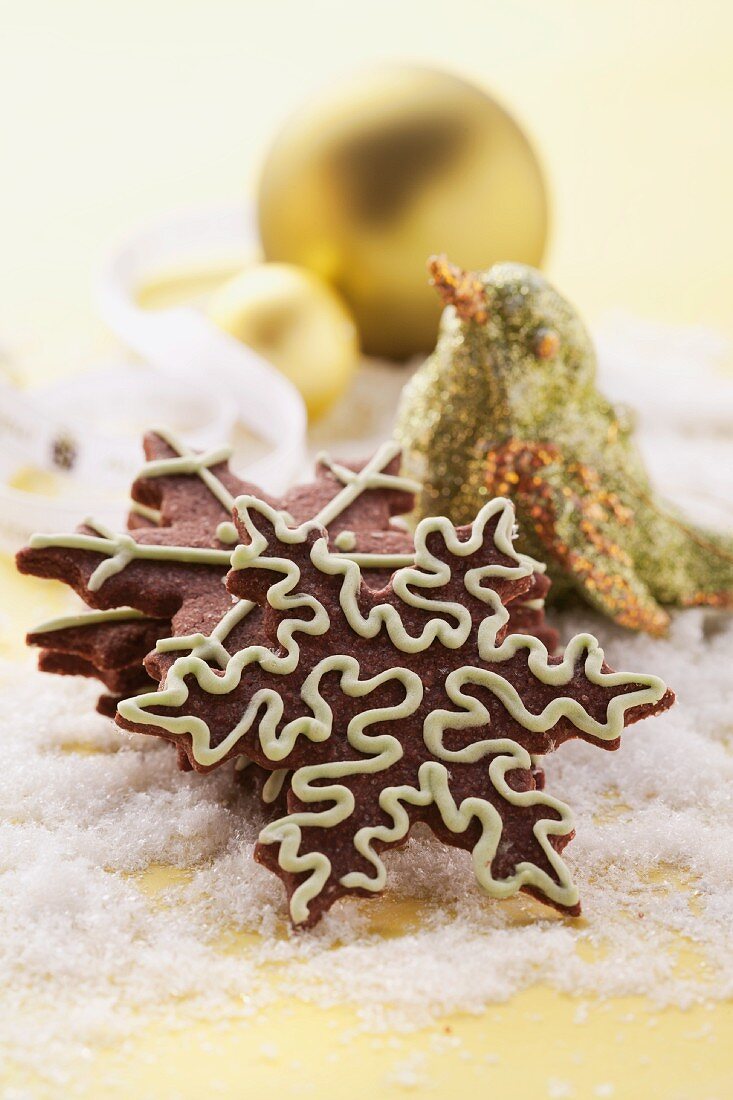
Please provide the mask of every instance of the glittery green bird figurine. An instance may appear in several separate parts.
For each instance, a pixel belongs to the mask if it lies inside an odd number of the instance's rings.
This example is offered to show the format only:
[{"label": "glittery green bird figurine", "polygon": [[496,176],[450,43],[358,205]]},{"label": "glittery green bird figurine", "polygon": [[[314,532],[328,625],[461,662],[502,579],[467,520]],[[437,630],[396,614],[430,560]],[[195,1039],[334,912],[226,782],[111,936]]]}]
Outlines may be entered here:
[{"label": "glittery green bird figurine", "polygon": [[657,635],[666,632],[670,618],[664,607],[702,605],[733,608],[733,538],[696,528],[656,495],[634,442],[631,418],[604,398],[596,389],[596,356],[589,334],[574,308],[533,267],[503,262],[482,273],[465,272],[440,256],[429,260],[430,279],[446,304],[436,350],[405,387],[397,424],[408,470],[425,485],[417,506],[420,515],[448,515],[457,525],[471,521],[486,498],[505,494],[515,503],[519,528],[518,548],[546,562],[555,600],[575,593],[624,627]]}]

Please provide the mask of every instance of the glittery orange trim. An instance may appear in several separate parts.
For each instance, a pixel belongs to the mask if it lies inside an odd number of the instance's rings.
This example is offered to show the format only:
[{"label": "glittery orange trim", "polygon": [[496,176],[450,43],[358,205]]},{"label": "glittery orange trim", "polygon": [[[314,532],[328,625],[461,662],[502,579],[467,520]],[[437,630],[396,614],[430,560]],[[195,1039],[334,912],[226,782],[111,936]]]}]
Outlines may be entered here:
[{"label": "glittery orange trim", "polygon": [[[529,505],[523,514],[549,558],[555,560],[576,577],[580,587],[602,604],[615,621],[628,628],[660,635],[666,632],[669,619],[664,611],[642,601],[623,572],[613,570],[613,562],[622,570],[634,566],[629,554],[605,532],[610,517],[623,527],[633,522],[633,513],[615,494],[605,489],[596,470],[577,462],[565,462],[559,448],[550,444],[530,444],[511,438],[500,449],[487,453],[486,482],[489,493],[515,495]],[[561,538],[558,521],[558,494],[578,516],[579,544],[573,547]],[[563,470],[562,484],[553,484],[540,472],[551,466]]]}]

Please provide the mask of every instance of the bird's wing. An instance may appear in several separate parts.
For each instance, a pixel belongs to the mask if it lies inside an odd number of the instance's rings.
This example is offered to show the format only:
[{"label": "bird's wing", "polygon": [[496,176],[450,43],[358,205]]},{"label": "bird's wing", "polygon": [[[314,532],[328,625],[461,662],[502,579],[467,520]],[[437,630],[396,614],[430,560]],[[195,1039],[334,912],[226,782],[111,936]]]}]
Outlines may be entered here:
[{"label": "bird's wing", "polygon": [[605,487],[597,471],[565,457],[556,445],[511,439],[487,452],[487,486],[491,494],[508,496],[515,502],[520,530],[520,544],[543,557],[552,573],[560,574],[592,605],[624,627],[657,635],[665,634],[669,624],[669,617],[637,573],[632,557],[626,548],[634,522],[634,512]]}]

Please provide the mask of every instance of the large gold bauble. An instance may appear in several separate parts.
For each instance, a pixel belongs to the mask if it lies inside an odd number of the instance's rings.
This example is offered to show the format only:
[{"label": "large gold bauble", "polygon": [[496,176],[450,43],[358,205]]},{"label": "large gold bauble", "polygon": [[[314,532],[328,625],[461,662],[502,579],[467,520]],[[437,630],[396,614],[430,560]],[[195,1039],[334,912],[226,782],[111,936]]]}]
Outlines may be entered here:
[{"label": "large gold bauble", "polygon": [[220,286],[208,301],[207,314],[213,322],[269,360],[291,380],[303,396],[310,416],[314,418],[325,412],[345,391],[358,365],[359,345],[356,327],[348,309],[332,288],[311,272],[293,265],[272,263],[253,265]]},{"label": "large gold bauble", "polygon": [[433,348],[441,308],[426,279],[425,264],[429,254],[445,252],[466,269],[485,269],[498,260],[522,261],[537,267],[541,262],[547,234],[547,199],[542,173],[533,149],[517,123],[482,89],[453,75],[423,67],[390,66],[370,71],[338,85],[295,115],[276,139],[261,173],[258,199],[259,227],[267,259],[300,263],[333,284],[354,311],[366,353],[398,358]]}]

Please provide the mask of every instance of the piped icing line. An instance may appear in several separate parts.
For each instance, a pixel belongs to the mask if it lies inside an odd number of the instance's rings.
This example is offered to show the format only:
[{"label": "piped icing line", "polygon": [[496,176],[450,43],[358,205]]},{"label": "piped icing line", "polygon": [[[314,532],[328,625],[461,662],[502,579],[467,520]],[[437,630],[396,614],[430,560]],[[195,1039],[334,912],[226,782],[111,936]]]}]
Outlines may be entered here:
[{"label": "piped icing line", "polygon": [[[600,740],[615,740],[623,733],[625,713],[634,707],[658,701],[661,696],[656,685],[613,698],[607,705],[605,722],[600,722],[590,716],[575,699],[563,696],[555,698],[538,714],[531,713],[523,704],[515,688],[499,675],[487,669],[467,666],[450,672],[445,682],[445,690],[450,700],[460,711],[436,709],[425,719],[423,735],[426,746],[432,754],[448,761],[464,763],[474,762],[483,755],[483,747],[491,742],[481,740],[459,750],[448,750],[442,742],[445,731],[487,728],[491,727],[490,713],[483,703],[473,695],[465,695],[462,689],[466,687],[483,687],[501,702],[511,718],[530,732],[543,733],[550,731],[561,719],[566,718],[585,733]],[[609,674],[598,673],[598,679],[588,676],[592,682],[608,684]],[[633,683],[652,678],[634,674]],[[633,678],[626,676],[619,683],[627,683]]]},{"label": "piped icing line", "polygon": [[415,554],[380,553],[374,552],[339,552],[338,557],[343,560],[347,560],[354,563],[361,568],[384,569],[398,569],[415,565]]},{"label": "piped icing line", "polygon": [[219,478],[211,472],[211,467],[227,461],[231,457],[232,448],[226,445],[214,448],[206,452],[197,452],[185,446],[175,434],[164,428],[155,428],[155,433],[176,453],[175,457],[150,460],[143,465],[139,476],[145,478],[153,478],[169,476],[196,475],[201,479],[226,512],[231,513],[234,499]]},{"label": "piped icing line", "polygon": [[[284,768],[273,770],[263,785],[261,793],[262,801],[266,804],[271,804],[277,800],[290,773],[289,769]],[[237,762],[246,758],[238,757]]]},{"label": "piped icing line", "polygon": [[[299,734],[304,731],[312,739],[322,736],[317,714],[314,725],[310,719],[299,719],[286,725],[279,737],[276,731],[284,710],[283,702],[278,693],[269,688],[257,690],[237,724],[218,746],[212,746],[210,729],[202,719],[194,716],[162,716],[146,711],[147,707],[182,707],[189,695],[186,677],[192,676],[203,690],[211,694],[227,694],[239,685],[244,671],[249,665],[258,664],[267,672],[288,676],[297,666],[300,650],[294,635],[299,632],[314,636],[326,633],[330,625],[328,614],[322,604],[312,596],[296,592],[301,576],[299,567],[287,558],[267,558],[267,569],[284,574],[272,587],[270,593],[273,604],[288,612],[306,610],[312,613],[306,618],[285,617],[278,625],[276,636],[283,653],[279,655],[264,645],[250,646],[224,661],[223,645],[203,635],[191,635],[188,640],[199,646],[199,654],[207,644],[220,646],[219,650],[206,652],[207,659],[218,655],[224,671],[218,673],[196,652],[177,658],[166,674],[165,687],[133,700],[124,700],[118,704],[119,713],[129,722],[161,726],[161,719],[171,735],[191,735],[193,759],[205,766],[219,762],[249,730],[263,706],[265,712],[259,719],[259,734],[263,751],[273,762],[283,759],[291,750]],[[295,541],[305,540],[311,524],[305,524],[295,530],[287,528],[281,514],[262,501],[256,503]],[[311,684],[315,683],[314,706],[319,706],[317,667],[303,685],[303,697],[305,701]],[[253,526],[252,536],[260,553],[267,541]],[[227,615],[234,616],[242,613],[240,602]],[[252,548],[240,546],[237,551]]]},{"label": "piped icing line", "polygon": [[[431,599],[414,590],[442,587],[451,579],[450,565],[437,559],[427,548],[426,539],[439,530],[450,552],[457,556],[470,556],[482,546],[485,525],[499,513],[495,537],[501,549],[517,563],[514,567],[494,563],[471,570],[466,575],[467,588],[484,600],[489,590],[481,588],[481,580],[489,576],[520,578],[532,575],[532,560],[519,558],[507,536],[512,520],[510,503],[501,498],[487,503],[475,519],[468,540],[459,540],[449,520],[439,517],[422,520],[415,534],[415,565],[398,569],[391,578],[394,591],[405,605],[455,619],[455,626],[440,617],[430,618],[417,636],[407,632],[398,609],[389,603],[374,604],[365,617],[361,611],[358,598],[363,583],[359,564],[330,551],[326,534],[316,521],[309,521],[294,529],[287,526],[279,513],[270,506],[247,494],[237,499],[236,510],[251,542],[238,545],[232,556],[232,569],[256,568],[271,569],[274,563],[283,560],[264,555],[269,543],[253,521],[253,514],[260,513],[272,524],[279,542],[287,544],[303,543],[312,531],[322,532],[310,550],[311,561],[321,573],[341,576],[340,606],[351,628],[363,638],[372,639],[384,627],[396,648],[406,653],[416,653],[428,648],[436,639],[449,648],[458,648],[464,644],[471,630],[472,622],[470,612],[458,602]],[[267,601],[278,610],[286,610],[276,602],[276,593],[270,589]],[[384,555],[389,562],[395,560],[389,555]]]},{"label": "piped icing line", "polygon": [[[582,731],[601,740],[614,740],[621,736],[626,712],[636,707],[658,702],[667,690],[663,680],[655,675],[621,671],[603,672],[605,653],[595,637],[588,633],[576,634],[566,646],[561,660],[552,659],[545,645],[535,636],[510,633],[497,648],[496,637],[509,620],[509,612],[492,589],[483,589],[484,597],[493,610],[479,625],[478,648],[480,658],[488,664],[508,661],[524,648],[528,651],[527,666],[536,679],[547,686],[560,687],[571,682],[577,664],[582,661],[586,678],[598,686],[611,688],[632,683],[642,685],[639,689],[614,698],[608,704],[605,723],[591,718],[578,701],[568,697],[559,697],[552,701],[539,716],[526,709],[514,687],[492,670],[467,666],[451,673],[445,683],[451,701],[464,706],[473,714],[477,704],[483,714],[472,724],[483,725],[489,721],[488,713],[474,697],[461,695],[460,688],[467,685],[487,687],[500,700],[512,717],[531,732],[546,732],[562,718],[567,718]],[[456,716],[450,712],[445,712],[449,719]]]},{"label": "piped icing line", "polygon": [[[311,521],[326,526],[346,510],[364,491],[380,488],[414,492],[420,487],[411,479],[383,472],[384,468],[400,451],[399,443],[389,441],[382,445],[361,471],[356,472],[331,460],[325,452],[320,453],[317,460],[327,467],[344,486]],[[211,635],[196,634],[160,640],[155,648],[160,652],[190,650],[202,658],[216,660],[223,668],[231,656],[223,645],[230,630],[250,612],[254,605],[248,601],[240,601],[240,612],[238,617],[228,614]],[[207,467],[205,483],[222,504],[224,493],[231,502],[228,511],[232,512],[237,503]],[[236,543],[239,537],[236,526],[226,520],[217,527],[217,538],[224,543]],[[192,455],[172,432],[158,429],[157,434],[180,456],[188,457]],[[361,565],[382,568],[379,555],[362,555]],[[158,463],[175,460],[156,460],[153,476],[161,476],[171,468],[161,471]],[[336,541],[349,534],[353,542],[347,539],[346,546],[355,545],[354,532],[341,532]],[[296,526],[292,516],[281,510],[281,515],[285,523]],[[405,555],[394,568],[412,563],[414,557]],[[141,476],[148,476],[149,462],[143,469]],[[212,482],[217,482],[220,491],[214,492]],[[191,470],[198,473],[202,476],[202,470]]]},{"label": "piped icing line", "polygon": [[582,633],[569,640],[560,663],[549,665],[547,649],[538,639],[528,635],[508,635],[499,647],[486,644],[479,633],[479,656],[488,663],[499,663],[510,659],[521,649],[528,650],[527,666],[537,680],[549,686],[560,687],[570,682],[576,665],[582,661],[585,675],[589,682],[605,687],[617,687],[632,683],[642,685],[639,689],[613,698],[608,703],[605,722],[599,722],[591,717],[577,700],[562,696],[550,702],[538,716],[525,708],[515,688],[489,669],[473,669],[473,681],[466,677],[465,682],[488,687],[500,700],[513,717],[530,731],[543,732],[555,725],[562,717],[567,718],[582,732],[602,740],[614,740],[622,735],[625,713],[640,706],[653,704],[661,700],[667,689],[663,680],[655,675],[620,671],[603,672],[604,652],[594,635]]},{"label": "piped icing line", "polygon": [[[493,540],[497,548],[516,563],[510,566],[493,563],[467,571],[465,581],[468,592],[486,603],[491,590],[482,587],[482,581],[489,577],[519,579],[532,575],[535,561],[525,556],[516,554],[512,542],[513,510],[510,502],[501,497],[485,504],[473,521],[468,539],[459,539],[454,526],[444,517],[432,517],[421,521],[416,530],[414,564],[396,569],[391,580],[393,591],[405,605],[452,618],[455,626],[441,618],[429,619],[418,635],[407,632],[398,609],[387,603],[373,605],[365,616],[361,611],[358,598],[362,588],[362,575],[358,563],[339,553],[330,553],[326,538],[317,541],[311,552],[311,559],[320,572],[341,576],[340,605],[350,627],[363,638],[374,638],[384,626],[395,648],[407,653],[416,653],[428,648],[436,639],[448,648],[461,648],[472,630],[471,613],[458,602],[432,599],[419,592],[444,587],[451,577],[450,565],[434,556],[427,547],[427,538],[438,531],[452,557],[472,556],[483,545],[485,525],[499,515]],[[394,567],[401,555],[378,555],[385,568]]]},{"label": "piped icing line", "polygon": [[222,668],[226,668],[231,656],[224,643],[231,632],[253,609],[257,605],[247,600],[236,600],[208,636],[200,632],[161,639],[156,642],[156,651],[162,653],[174,652],[184,649],[205,661],[214,661]]},{"label": "piped icing line", "polygon": [[[121,572],[134,559],[165,560],[203,564],[230,565],[230,552],[214,548],[166,547],[140,544],[127,533],[116,533],[91,519],[86,519],[85,524],[103,538],[76,533],[72,535],[32,535],[29,545],[33,548],[64,547],[89,550],[107,555],[109,559],[94,570],[86,585],[90,591],[98,591],[109,577]],[[230,458],[231,448],[221,447],[199,455],[185,446],[175,434],[162,427],[154,431],[176,454],[176,458],[153,460],[144,464],[139,475],[152,478],[177,474],[197,474],[226,511],[231,513],[234,498],[208,467]],[[162,518],[161,511],[132,500],[129,509],[159,525]],[[217,527],[217,538],[224,543],[236,541],[238,535],[232,521],[225,521]],[[250,611],[253,605],[249,604],[244,612]]]},{"label": "piped icing line", "polygon": [[95,568],[87,582],[88,591],[98,591],[109,578],[121,572],[133,560],[173,561],[193,564],[216,565],[228,565],[230,558],[229,552],[210,548],[159,545],[139,543],[127,533],[116,533],[105,526],[88,518],[84,521],[84,525],[97,532],[96,536],[82,533],[54,534],[36,534],[31,537],[28,545],[35,550],[56,547],[86,550],[105,555],[106,559]]},{"label": "piped icing line", "polygon": [[363,826],[354,836],[354,847],[374,868],[374,876],[352,870],[339,880],[344,887],[378,891],[384,887],[387,873],[383,860],[373,846],[375,842],[390,844],[403,840],[410,828],[410,819],[402,803],[423,807],[434,804],[447,828],[454,833],[464,833],[475,817],[481,825],[481,836],[472,851],[474,873],[480,885],[489,896],[500,899],[511,896],[527,885],[536,887],[557,904],[570,907],[578,903],[578,893],[567,866],[551,843],[549,837],[568,835],[573,831],[573,817],[568,805],[539,790],[515,791],[506,780],[507,773],[518,768],[528,769],[532,766],[529,754],[517,742],[505,738],[481,743],[483,751],[476,759],[493,756],[488,768],[489,776],[496,791],[508,804],[525,807],[541,805],[558,812],[559,819],[538,819],[533,826],[534,834],[556,877],[528,862],[520,863],[513,875],[500,879],[493,877],[491,866],[497,852],[503,829],[501,815],[488,800],[470,796],[457,805],[450,791],[450,772],[440,761],[424,761],[418,771],[418,788],[408,785],[387,787],[380,793],[379,806],[393,820],[391,825]]},{"label": "piped icing line", "polygon": [[[269,824],[260,832],[259,843],[278,843],[280,864],[284,858],[294,872],[311,871],[295,891],[290,902],[291,913],[296,924],[307,919],[309,902],[321,891],[331,872],[331,862],[322,852],[314,862],[312,853],[304,857],[299,852],[303,828],[333,828],[352,815],[355,805],[354,796],[349,788],[338,782],[328,783],[324,781],[342,779],[349,776],[373,774],[390,768],[402,758],[403,746],[391,733],[366,734],[368,726],[404,718],[415,712],[422,702],[423,686],[417,674],[404,668],[395,668],[363,681],[359,680],[359,663],[354,657],[334,656],[319,663],[319,678],[328,671],[341,670],[341,690],[350,697],[364,696],[390,680],[399,680],[405,689],[405,696],[399,704],[365,711],[352,718],[347,728],[347,741],[360,755],[357,759],[303,766],[291,775],[291,789],[298,799],[306,804],[332,802],[326,810],[296,812]],[[328,706],[328,737],[333,729],[332,712]]]},{"label": "piped icing line", "polygon": [[[518,768],[529,769],[532,763],[529,753],[514,741],[505,738],[481,742],[477,759],[492,755],[487,773],[496,791],[508,804],[524,807],[543,806],[559,815],[555,818],[539,818],[533,825],[534,835],[556,878],[527,860],[517,865],[514,874],[498,880],[490,871],[504,830],[500,812],[488,801],[471,795],[457,805],[450,791],[450,771],[439,761],[423,761],[418,770],[418,787],[404,785],[385,787],[379,795],[379,806],[392,820],[391,825],[364,826],[354,834],[353,847],[374,869],[372,876],[361,871],[349,871],[339,879],[342,886],[376,892],[384,888],[387,871],[380,854],[374,848],[374,843],[393,844],[405,838],[411,823],[403,804],[424,807],[434,804],[449,831],[462,834],[476,818],[481,826],[481,834],[472,851],[474,872],[481,888],[492,898],[507,898],[527,886],[536,888],[557,904],[570,907],[578,903],[578,893],[566,864],[549,840],[553,836],[570,836],[575,825],[568,805],[540,790],[516,791],[507,783],[506,774]],[[345,786],[327,781],[389,768],[402,756],[387,742],[396,740],[384,734],[385,750],[366,767],[359,761],[342,761],[301,767],[291,775],[291,789],[302,802],[332,800],[332,806],[322,812],[297,811],[266,825],[258,837],[260,844],[279,844],[278,863],[289,874],[309,873],[290,898],[290,914],[295,924],[308,920],[310,902],[323,888],[331,872],[331,862],[323,852],[300,853],[303,828],[333,828],[354,812],[354,794]],[[347,737],[352,747],[359,747],[351,733],[351,723]],[[375,721],[370,712],[358,718]]]},{"label": "piped icing line", "polygon": [[129,511],[149,520],[154,524],[158,526],[161,524],[162,514],[160,510],[143,504],[135,500],[131,500],[129,506]]},{"label": "piped icing line", "polygon": [[383,468],[400,453],[400,445],[395,441],[388,441],[382,445],[360,471],[354,471],[340,464],[333,462],[328,454],[324,452],[319,453],[317,461],[326,466],[343,485],[344,489],[327,503],[313,519],[323,527],[327,527],[341,514],[366,490],[384,488],[413,493],[420,491],[421,486],[410,478],[386,473]]},{"label": "piped icing line", "polygon": [[[321,660],[308,675],[301,690],[302,701],[312,712],[289,721],[277,732],[284,713],[283,699],[273,688],[261,688],[252,695],[236,725],[217,746],[212,746],[210,729],[203,720],[195,716],[162,716],[148,711],[146,707],[179,707],[188,697],[187,676],[193,676],[202,689],[212,694],[227,694],[239,685],[246,667],[256,663],[271,674],[286,675],[292,671],[300,649],[289,636],[290,651],[282,658],[261,646],[252,646],[233,657],[223,673],[217,674],[200,658],[188,656],[177,660],[169,670],[164,689],[121,701],[118,705],[119,713],[129,722],[163,728],[174,736],[190,735],[194,759],[203,766],[210,766],[221,761],[257,721],[260,746],[268,761],[279,762],[292,752],[298,737],[304,736],[314,744],[327,740],[332,733],[332,710],[320,694],[320,683],[323,677],[333,671],[341,672],[341,689],[350,697],[360,697],[393,679],[401,681],[406,690],[404,706],[409,707],[400,716],[414,712],[422,697],[422,685],[417,675],[404,668],[396,668],[364,681],[359,680],[360,665],[355,658],[343,655],[332,655]],[[393,712],[390,707],[365,712],[358,716],[360,726],[389,718]]]},{"label": "piped icing line", "polygon": [[33,633],[47,633],[77,627],[93,626],[97,624],[141,620],[151,620],[155,618],[133,608],[114,608],[116,609],[87,611],[61,616],[45,621],[33,628]]}]

